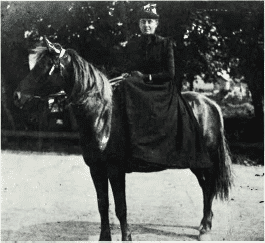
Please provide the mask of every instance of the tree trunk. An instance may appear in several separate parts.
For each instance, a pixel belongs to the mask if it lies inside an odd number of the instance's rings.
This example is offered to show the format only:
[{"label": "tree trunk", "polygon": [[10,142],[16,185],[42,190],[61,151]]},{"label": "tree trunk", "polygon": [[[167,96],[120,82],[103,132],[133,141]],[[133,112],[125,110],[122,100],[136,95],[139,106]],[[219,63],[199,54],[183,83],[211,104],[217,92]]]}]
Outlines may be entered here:
[{"label": "tree trunk", "polygon": [[262,139],[263,141],[264,134],[263,136],[264,122],[264,84],[263,71],[257,71],[257,70],[252,74],[254,75],[249,75],[248,80],[248,84],[250,92],[251,92],[253,105],[254,106],[255,118],[257,127],[255,127],[255,131],[257,135],[258,140]]},{"label": "tree trunk", "polygon": [[189,85],[189,90],[192,91],[194,90],[194,76],[190,77],[192,76],[187,76],[187,82],[188,80],[190,87]]},{"label": "tree trunk", "polygon": [[7,89],[5,79],[2,74],[1,76],[1,112],[2,110],[1,114],[2,116],[0,117],[4,118],[2,121],[2,126],[3,124],[3,120],[6,122],[4,122],[5,124],[3,125],[6,125],[12,129],[13,130],[17,129],[16,128],[13,116],[9,108],[8,103],[8,98],[9,98],[7,93]]}]

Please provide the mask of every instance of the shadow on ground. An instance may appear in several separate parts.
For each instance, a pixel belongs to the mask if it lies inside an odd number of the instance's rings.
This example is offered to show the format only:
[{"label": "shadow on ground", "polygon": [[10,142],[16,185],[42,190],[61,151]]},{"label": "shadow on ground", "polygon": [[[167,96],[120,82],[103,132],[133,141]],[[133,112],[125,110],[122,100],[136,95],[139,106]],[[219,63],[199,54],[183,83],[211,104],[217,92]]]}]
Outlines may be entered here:
[{"label": "shadow on ground", "polygon": [[[54,241],[86,241],[90,239],[97,240],[99,236],[100,230],[100,223],[92,222],[68,221],[63,222],[57,222],[33,225],[27,227],[23,227],[16,231],[8,230],[3,230],[1,238],[2,241]],[[184,240],[197,240],[197,228],[195,227],[179,225],[140,224],[139,224],[130,225],[133,237],[134,238],[138,237],[138,240],[156,240],[156,237],[170,240],[175,239]],[[120,227],[114,223],[111,227],[111,234],[116,236],[120,240],[121,236]],[[190,231],[194,231],[194,234],[185,233],[185,231]],[[153,239],[148,239],[151,234]],[[181,232],[179,233],[175,233],[171,231]]]}]

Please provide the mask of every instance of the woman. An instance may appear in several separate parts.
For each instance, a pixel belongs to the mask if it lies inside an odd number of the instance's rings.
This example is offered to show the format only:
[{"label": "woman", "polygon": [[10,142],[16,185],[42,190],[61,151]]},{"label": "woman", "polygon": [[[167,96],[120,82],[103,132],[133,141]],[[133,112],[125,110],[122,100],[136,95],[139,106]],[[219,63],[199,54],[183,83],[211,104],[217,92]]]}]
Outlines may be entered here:
[{"label": "woman", "polygon": [[128,43],[126,53],[128,62],[126,64],[131,77],[126,79],[123,83],[126,107],[126,111],[131,142],[131,157],[135,159],[155,164],[161,166],[171,166],[175,168],[202,168],[210,166],[210,164],[200,132],[197,122],[190,108],[182,98],[174,83],[175,69],[173,45],[169,38],[165,38],[155,34],[158,24],[159,15],[156,13],[155,4],[149,4],[140,11],[139,16],[139,27],[142,35],[133,40]]},{"label": "woman", "polygon": [[130,42],[127,47],[127,54],[130,61],[130,69],[132,70],[131,75],[134,77],[138,77],[143,79],[147,83],[152,83],[157,84],[172,81],[174,78],[175,73],[174,56],[173,47],[172,43],[169,39],[159,36],[155,34],[159,21],[158,22],[159,15],[157,15],[154,4],[147,7],[139,13],[139,27],[142,33],[141,37],[136,40]]}]

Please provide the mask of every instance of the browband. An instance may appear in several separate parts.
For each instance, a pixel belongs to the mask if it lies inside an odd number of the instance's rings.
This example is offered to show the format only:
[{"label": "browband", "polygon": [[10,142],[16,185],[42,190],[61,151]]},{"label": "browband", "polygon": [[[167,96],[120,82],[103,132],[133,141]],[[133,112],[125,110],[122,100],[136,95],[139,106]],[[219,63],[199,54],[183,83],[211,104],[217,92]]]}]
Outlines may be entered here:
[{"label": "browband", "polygon": [[66,50],[62,48],[60,53],[59,58],[63,57],[65,53]]}]

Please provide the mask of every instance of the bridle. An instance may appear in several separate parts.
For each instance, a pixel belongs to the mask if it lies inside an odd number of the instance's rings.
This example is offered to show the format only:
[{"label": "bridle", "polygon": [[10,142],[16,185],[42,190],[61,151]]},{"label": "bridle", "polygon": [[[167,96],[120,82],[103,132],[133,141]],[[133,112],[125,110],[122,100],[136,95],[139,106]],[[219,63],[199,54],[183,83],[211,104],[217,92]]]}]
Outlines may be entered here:
[{"label": "bridle", "polygon": [[[49,72],[50,77],[51,76],[55,69],[59,69],[60,71],[61,77],[62,75],[62,70],[64,69],[64,65],[60,62],[61,58],[65,55],[66,50],[63,48],[61,48],[60,53],[58,59],[55,59],[58,61],[54,61],[53,65]],[[110,85],[115,87],[116,86],[122,81],[130,75],[126,73],[125,73],[123,74],[122,75],[115,78],[109,80],[110,84]]]},{"label": "bridle", "polygon": [[[63,64],[61,63],[61,59],[65,54],[66,50],[60,46],[59,48],[58,48],[44,36],[44,39],[48,48],[49,49],[58,54],[60,54],[59,55],[58,59],[57,57],[55,62],[55,59],[53,65],[51,68],[49,72],[49,76],[51,76],[53,73],[55,69],[59,69],[60,71],[61,76],[63,76],[62,73],[63,69],[65,68]],[[126,73],[127,74],[123,74],[120,76],[109,80],[111,86],[115,86],[114,87],[130,75]]]},{"label": "bridle", "polygon": [[[53,60],[53,64],[49,72],[49,75],[50,77],[57,68],[60,72],[60,76],[63,77],[62,72],[65,67],[61,62],[61,58],[63,58],[66,52],[66,49],[62,48],[61,46],[57,47],[45,37],[44,37],[47,47],[51,50],[57,54],[59,54],[59,56],[54,59]],[[110,85],[114,88],[121,82],[130,75],[126,73],[127,74],[123,74],[120,76],[109,80]],[[34,96],[32,97],[41,99],[41,97],[39,96]],[[58,93],[56,94],[49,95],[49,96],[58,95],[60,94]]]},{"label": "bridle", "polygon": [[[55,53],[60,54],[58,55],[60,56],[55,59],[53,59],[53,64],[49,72],[49,75],[50,77],[57,68],[60,72],[60,76],[63,77],[62,72],[65,67],[61,62],[61,58],[65,55],[66,51],[66,49],[62,48],[62,46],[60,50],[54,46],[51,42],[48,42],[49,47],[52,48]],[[65,93],[60,91],[60,92],[53,94],[49,95],[48,97],[58,96],[65,95]],[[39,96],[35,95],[31,98],[35,98],[43,100],[46,99]],[[46,98],[47,100],[47,97]]]},{"label": "bridle", "polygon": [[56,58],[56,62],[54,59],[53,64],[53,65],[50,70],[49,72],[49,76],[51,76],[53,73],[55,69],[59,69],[60,71],[61,77],[62,75],[62,71],[64,67],[65,66],[61,63],[60,59],[61,61],[61,59],[65,54],[66,50],[63,48],[61,48],[60,53],[58,58]]}]

